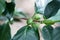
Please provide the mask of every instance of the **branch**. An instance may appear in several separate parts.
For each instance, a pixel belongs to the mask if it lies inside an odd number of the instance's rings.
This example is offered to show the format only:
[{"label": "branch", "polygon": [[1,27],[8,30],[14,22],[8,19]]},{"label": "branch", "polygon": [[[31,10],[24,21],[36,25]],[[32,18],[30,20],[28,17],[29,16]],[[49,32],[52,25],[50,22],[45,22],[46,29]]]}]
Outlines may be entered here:
[{"label": "branch", "polygon": [[[41,22],[43,21],[34,20],[34,22]],[[28,20],[27,18],[26,18],[21,18],[19,19]]]}]

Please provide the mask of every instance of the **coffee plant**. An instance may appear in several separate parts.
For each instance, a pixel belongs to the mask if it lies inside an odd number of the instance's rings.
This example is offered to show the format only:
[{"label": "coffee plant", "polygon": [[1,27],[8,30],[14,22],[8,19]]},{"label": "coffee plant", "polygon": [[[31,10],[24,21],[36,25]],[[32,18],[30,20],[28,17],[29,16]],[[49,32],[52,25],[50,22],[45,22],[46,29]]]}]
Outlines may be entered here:
[{"label": "coffee plant", "polygon": [[[8,2],[4,0],[0,0],[0,22],[1,20],[0,27],[0,40],[40,40],[40,33],[42,33],[43,39],[46,40],[60,40],[60,27],[55,27],[55,28],[51,25],[53,25],[58,22],[60,22],[60,0],[53,0],[47,4],[45,8],[44,13],[40,11],[38,5],[37,7],[37,3],[35,3],[35,12],[33,16],[29,18],[27,18],[27,15],[22,12],[19,12],[15,10],[15,4],[14,0],[12,0],[12,1],[8,3]],[[23,19],[28,21],[26,23],[28,24],[18,30],[16,34],[15,34],[13,38],[11,36],[11,31],[10,24],[13,24],[13,21],[21,21],[18,19]],[[45,27],[44,25],[42,29],[41,30],[39,25],[41,24],[45,24]],[[43,18],[43,20],[41,20],[41,19],[41,14]],[[21,18],[21,16],[22,16],[22,17]]]}]

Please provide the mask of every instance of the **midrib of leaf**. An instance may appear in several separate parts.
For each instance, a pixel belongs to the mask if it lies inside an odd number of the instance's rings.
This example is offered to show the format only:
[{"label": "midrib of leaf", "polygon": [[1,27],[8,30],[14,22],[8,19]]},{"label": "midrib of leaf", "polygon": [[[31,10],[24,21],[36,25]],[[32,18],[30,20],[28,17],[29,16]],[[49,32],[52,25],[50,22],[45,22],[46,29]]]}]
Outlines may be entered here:
[{"label": "midrib of leaf", "polygon": [[25,40],[26,40],[27,32],[27,28],[28,28],[27,26],[24,32],[25,38]]},{"label": "midrib of leaf", "polygon": [[[20,35],[17,36],[18,37],[16,40],[18,39],[24,35],[25,40],[26,40],[26,36],[27,36],[27,29],[28,27],[26,27],[26,29],[24,30],[24,32],[22,31],[21,34],[23,34],[21,36]],[[18,36],[20,36],[19,38]],[[22,33],[23,32],[23,33]]]},{"label": "midrib of leaf", "polygon": [[[43,35],[45,38],[44,38],[46,40],[47,39],[48,40],[49,39],[49,40],[52,40],[52,35],[50,34],[50,31],[48,30],[48,28],[45,27],[43,31],[43,33],[44,35]],[[46,35],[44,33],[46,33]],[[46,38],[47,36],[48,38]],[[47,32],[47,33],[46,32]],[[45,36],[44,35],[45,35]]]},{"label": "midrib of leaf", "polygon": [[48,32],[47,31],[48,34],[50,39],[51,39],[50,35],[51,37],[50,33],[47,28],[46,28]]}]

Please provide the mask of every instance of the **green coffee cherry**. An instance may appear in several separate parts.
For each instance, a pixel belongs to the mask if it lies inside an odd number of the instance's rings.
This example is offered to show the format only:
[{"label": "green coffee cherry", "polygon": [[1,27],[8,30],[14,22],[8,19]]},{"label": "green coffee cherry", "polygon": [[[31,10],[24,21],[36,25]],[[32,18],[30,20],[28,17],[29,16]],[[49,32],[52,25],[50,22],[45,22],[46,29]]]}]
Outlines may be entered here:
[{"label": "green coffee cherry", "polygon": [[43,23],[45,23],[47,25],[53,25],[55,22],[51,20],[44,20]]},{"label": "green coffee cherry", "polygon": [[39,20],[40,18],[40,14],[35,14],[33,18],[36,20]]},{"label": "green coffee cherry", "polygon": [[33,22],[32,25],[32,27],[35,29],[33,30],[37,30],[40,24],[38,23]]},{"label": "green coffee cherry", "polygon": [[39,27],[40,24],[38,23],[33,23],[32,26],[35,27]]},{"label": "green coffee cherry", "polygon": [[29,25],[33,23],[33,19],[31,18],[27,20],[27,24]]}]

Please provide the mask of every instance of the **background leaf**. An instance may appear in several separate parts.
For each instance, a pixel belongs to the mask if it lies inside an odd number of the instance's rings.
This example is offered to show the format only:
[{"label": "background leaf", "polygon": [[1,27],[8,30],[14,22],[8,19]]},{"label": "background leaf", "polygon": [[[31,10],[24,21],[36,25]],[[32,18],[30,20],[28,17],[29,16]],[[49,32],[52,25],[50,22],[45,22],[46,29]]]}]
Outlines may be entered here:
[{"label": "background leaf", "polygon": [[52,40],[52,37],[53,27],[49,25],[48,26],[44,26],[42,30],[42,33],[44,40]]},{"label": "background leaf", "polygon": [[6,9],[9,13],[13,13],[15,8],[15,3],[13,2],[9,2],[11,3],[6,2]]},{"label": "background leaf", "polygon": [[60,2],[60,0],[52,0],[59,4]]},{"label": "background leaf", "polygon": [[53,31],[53,40],[60,40],[60,27],[56,27]]},{"label": "background leaf", "polygon": [[27,17],[25,13],[23,12],[19,12],[15,11],[14,13],[14,17],[22,18],[26,18]]},{"label": "background leaf", "polygon": [[35,2],[35,13],[40,13],[38,12],[38,8]]},{"label": "background leaf", "polygon": [[0,0],[0,15],[1,15],[3,11],[4,13],[5,7],[5,0]]},{"label": "background leaf", "polygon": [[15,35],[12,40],[39,40],[39,38],[37,34],[34,30],[32,30],[34,29],[29,26],[25,26],[19,30],[18,31]]},{"label": "background leaf", "polygon": [[8,23],[6,24],[0,25],[0,40],[10,40],[11,38],[11,33],[10,35],[11,30],[10,32],[10,27]]},{"label": "background leaf", "polygon": [[44,12],[44,16],[47,18],[49,18],[55,15],[57,12],[59,8],[58,4],[53,1],[49,2],[51,3],[48,3],[46,7]]},{"label": "background leaf", "polygon": [[60,0],[52,0],[55,2],[59,5],[59,9],[60,7]]},{"label": "background leaf", "polygon": [[[2,13],[2,17],[3,16],[7,17],[9,21],[11,21],[13,20],[13,15],[14,13],[15,7],[15,3],[13,2],[9,2],[9,3],[5,1],[6,6],[4,12]],[[12,19],[12,20],[11,20],[11,19]]]},{"label": "background leaf", "polygon": [[5,2],[6,6],[4,12],[1,14],[4,15],[8,14],[8,13],[13,15],[13,14],[15,7],[15,3],[13,2],[7,3],[9,2]]},{"label": "background leaf", "polygon": [[55,22],[60,22],[60,8],[56,15],[49,18],[48,20],[51,20]]},{"label": "background leaf", "polygon": [[8,21],[8,19],[4,16],[0,16],[0,21]]},{"label": "background leaf", "polygon": [[5,23],[9,22],[8,18],[4,16],[0,16],[0,25]]}]

